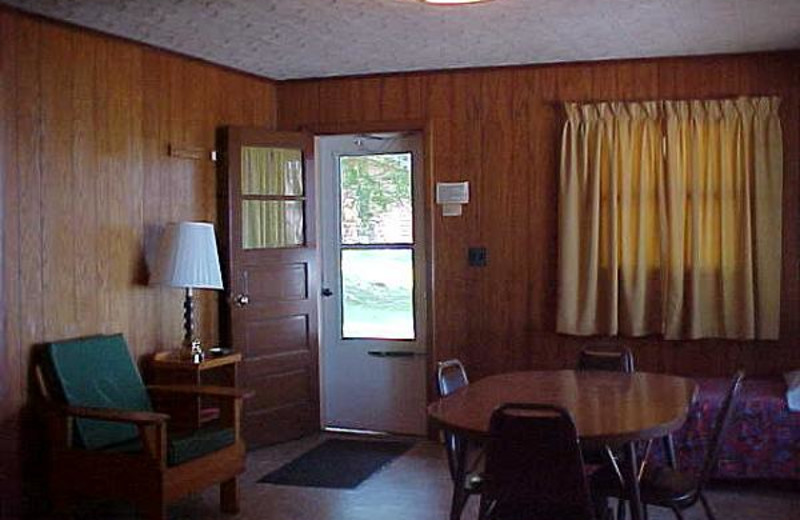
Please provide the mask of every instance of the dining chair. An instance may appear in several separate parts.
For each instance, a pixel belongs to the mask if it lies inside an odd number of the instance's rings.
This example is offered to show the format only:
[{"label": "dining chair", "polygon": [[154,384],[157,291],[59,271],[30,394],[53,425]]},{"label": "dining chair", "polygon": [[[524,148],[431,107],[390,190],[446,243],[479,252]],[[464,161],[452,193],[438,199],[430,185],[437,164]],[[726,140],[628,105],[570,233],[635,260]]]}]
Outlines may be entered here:
[{"label": "dining chair", "polygon": [[[640,480],[640,491],[643,504],[670,508],[679,520],[683,520],[683,511],[693,506],[699,501],[702,505],[709,520],[715,520],[713,509],[703,493],[705,487],[716,468],[724,436],[730,423],[744,376],[744,372],[740,371],[733,376],[726,396],[717,415],[703,465],[699,475],[688,474],[669,466],[647,466]],[[604,494],[611,496],[624,497],[625,493],[618,485],[614,477],[605,472],[602,474],[598,473],[595,481]]]},{"label": "dining chair", "polygon": [[484,477],[479,516],[481,520],[590,520],[595,518],[594,510],[576,429],[572,418],[568,411],[558,406],[526,403],[522,404],[508,403],[500,406],[492,414],[489,427],[489,437],[485,448],[486,454]]},{"label": "dining chair", "polygon": [[[630,373],[634,373],[634,359],[631,350],[625,347],[621,348],[614,346],[599,344],[592,344],[584,347],[580,352],[577,365],[577,370],[598,370]],[[610,464],[621,483],[623,479],[619,464],[620,454],[616,452],[609,446],[605,446],[601,449],[584,450],[584,460],[589,464],[603,465]],[[620,499],[617,508],[617,520],[624,520],[625,516],[624,500]],[[649,442],[644,452],[649,452]]]},{"label": "dining chair", "polygon": [[[469,382],[466,371],[460,360],[456,359],[450,359],[438,363],[437,368],[437,386],[439,397],[446,397],[462,387],[467,386]],[[450,432],[446,431],[443,433],[449,470],[452,478],[455,482],[456,476],[458,454],[460,449],[466,449],[465,440],[459,436]]]},{"label": "dining chair", "polygon": [[456,359],[451,359],[442,361],[437,364],[437,389],[440,397],[444,397],[469,384],[468,377],[464,366],[460,360]]},{"label": "dining chair", "polygon": [[633,355],[630,349],[626,348],[613,348],[597,345],[588,345],[582,349],[579,355],[578,364],[578,370],[603,370],[630,373],[634,373],[634,362]]},{"label": "dining chair", "polygon": [[[451,518],[459,517],[469,497],[480,493],[482,477],[475,469],[482,457],[482,452],[478,451],[477,455],[469,452],[475,451],[468,441],[459,435],[445,430],[443,434],[449,471],[454,485],[459,487],[453,495],[453,502],[451,506]],[[449,359],[438,363],[436,380],[439,397],[445,397],[468,385],[469,381],[465,367],[459,359]]]}]

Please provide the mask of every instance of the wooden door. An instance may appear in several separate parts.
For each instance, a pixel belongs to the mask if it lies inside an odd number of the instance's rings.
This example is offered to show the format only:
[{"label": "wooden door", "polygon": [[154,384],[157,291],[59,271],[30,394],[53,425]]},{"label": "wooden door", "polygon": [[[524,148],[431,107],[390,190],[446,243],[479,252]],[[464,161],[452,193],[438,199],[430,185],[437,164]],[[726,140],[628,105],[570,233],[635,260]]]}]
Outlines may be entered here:
[{"label": "wooden door", "polygon": [[244,355],[240,366],[241,386],[253,390],[256,396],[246,401],[243,419],[244,436],[250,447],[289,440],[319,430],[319,404],[317,306],[318,283],[313,164],[313,137],[300,133],[274,132],[252,127],[229,127],[223,134],[222,218],[225,235],[222,241],[227,299],[221,319],[225,335],[233,348]]}]

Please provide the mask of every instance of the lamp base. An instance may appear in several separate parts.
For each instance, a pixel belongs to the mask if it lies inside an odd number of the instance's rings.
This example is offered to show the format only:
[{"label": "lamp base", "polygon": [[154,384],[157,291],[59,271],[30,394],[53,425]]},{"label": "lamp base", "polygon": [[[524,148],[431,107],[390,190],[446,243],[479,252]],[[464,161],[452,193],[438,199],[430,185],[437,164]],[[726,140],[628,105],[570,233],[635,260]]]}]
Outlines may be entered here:
[{"label": "lamp base", "polygon": [[188,343],[184,342],[180,350],[180,357],[182,360],[191,361],[197,364],[201,363],[204,359],[205,355],[202,349],[201,343],[199,339],[195,339]]},{"label": "lamp base", "polygon": [[180,357],[198,364],[202,362],[204,358],[200,340],[194,337],[194,323],[193,314],[194,308],[193,289],[187,286],[185,294],[184,307],[184,327],[185,333]]}]

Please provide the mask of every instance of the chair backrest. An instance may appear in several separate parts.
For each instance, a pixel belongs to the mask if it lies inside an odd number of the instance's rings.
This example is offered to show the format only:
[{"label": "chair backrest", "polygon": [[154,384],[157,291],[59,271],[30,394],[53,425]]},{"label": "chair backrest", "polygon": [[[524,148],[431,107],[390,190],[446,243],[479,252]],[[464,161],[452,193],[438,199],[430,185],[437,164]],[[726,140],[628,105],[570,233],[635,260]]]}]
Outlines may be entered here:
[{"label": "chair backrest", "polygon": [[452,359],[440,362],[437,364],[437,388],[440,397],[444,397],[469,384],[469,381],[463,364],[457,359]]},{"label": "chair backrest", "polygon": [[700,487],[705,485],[715,470],[721,449],[724,436],[732,418],[735,407],[744,377],[744,372],[740,369],[733,377],[730,384],[729,389],[718,412],[712,432],[712,436],[707,451],[699,482]]},{"label": "chair backrest", "polygon": [[[107,408],[135,411],[152,411],[152,405],[139,372],[131,357],[125,340],[121,334],[106,336],[97,336],[50,343],[45,348],[43,354],[50,397],[71,406]],[[88,449],[96,449],[128,441],[139,436],[136,427],[128,424],[78,418],[75,422],[75,440],[79,445]]]},{"label": "chair backrest", "polygon": [[587,346],[579,353],[578,366],[578,370],[600,370],[630,373],[634,373],[634,365],[632,352],[627,348],[613,348],[598,346]]},{"label": "chair backrest", "polygon": [[490,422],[490,436],[486,447],[485,486],[486,498],[495,502],[495,510],[499,517],[524,513],[524,517],[534,519],[586,520],[594,517],[589,489],[584,472],[584,466],[575,425],[568,411],[552,405],[520,404],[507,403],[497,408],[492,415]]}]

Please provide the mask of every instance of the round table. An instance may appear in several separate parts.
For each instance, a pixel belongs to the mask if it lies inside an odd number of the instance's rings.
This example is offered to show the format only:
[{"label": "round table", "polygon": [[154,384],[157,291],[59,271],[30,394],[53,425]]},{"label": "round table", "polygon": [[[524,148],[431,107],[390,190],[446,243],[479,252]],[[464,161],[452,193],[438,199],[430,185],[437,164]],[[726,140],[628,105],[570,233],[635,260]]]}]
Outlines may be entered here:
[{"label": "round table", "polygon": [[[579,437],[584,445],[622,445],[625,450],[625,478],[631,501],[632,517],[636,520],[643,518],[636,475],[638,466],[633,441],[665,437],[683,425],[696,393],[696,384],[688,379],[674,376],[639,372],[631,374],[603,371],[581,371],[563,370],[506,373],[487,377],[469,385],[429,405],[428,414],[440,426],[452,432],[479,440],[487,435],[490,417],[496,407],[504,403],[531,403],[550,404],[564,407],[572,414]],[[458,497],[460,484],[456,482],[454,493],[454,508],[463,497]]]}]

